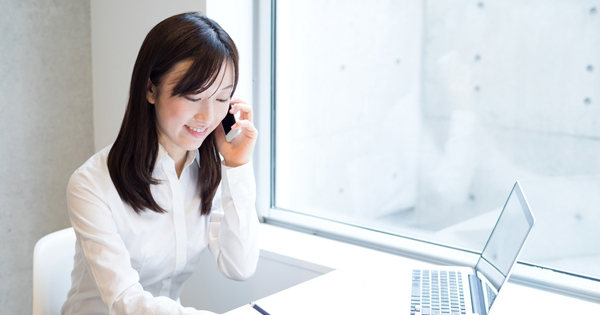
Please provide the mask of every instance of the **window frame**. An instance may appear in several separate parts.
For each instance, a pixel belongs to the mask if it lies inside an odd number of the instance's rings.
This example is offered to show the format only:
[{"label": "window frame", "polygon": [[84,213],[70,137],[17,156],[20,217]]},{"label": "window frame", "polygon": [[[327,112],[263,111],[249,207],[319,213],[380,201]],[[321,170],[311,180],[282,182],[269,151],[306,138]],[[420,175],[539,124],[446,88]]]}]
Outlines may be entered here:
[{"label": "window frame", "polygon": [[[476,264],[479,253],[405,236],[401,236],[364,227],[334,221],[275,207],[275,181],[276,163],[275,159],[276,129],[276,52],[276,0],[254,0],[252,16],[253,24],[253,103],[262,105],[255,107],[255,124],[260,132],[254,154],[254,164],[257,186],[257,210],[261,222],[341,241],[435,264],[472,266]],[[600,280],[566,271],[519,261],[512,271],[510,282],[560,294],[600,304]]]}]

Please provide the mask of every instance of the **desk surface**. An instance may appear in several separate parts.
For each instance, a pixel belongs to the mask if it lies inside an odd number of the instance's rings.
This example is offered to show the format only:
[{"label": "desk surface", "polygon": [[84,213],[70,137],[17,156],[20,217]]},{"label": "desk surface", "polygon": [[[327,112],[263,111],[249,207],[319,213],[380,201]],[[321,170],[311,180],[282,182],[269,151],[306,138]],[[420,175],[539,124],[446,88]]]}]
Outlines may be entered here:
[{"label": "desk surface", "polygon": [[[262,248],[275,253],[330,267],[336,270],[256,301],[254,301],[272,315],[319,314],[408,314],[409,301],[402,298],[410,295],[411,271],[413,267],[430,268],[434,266],[414,260],[358,247],[351,245],[323,239],[273,227],[263,226],[261,230]],[[600,314],[600,304],[593,303],[508,282],[503,288],[495,303],[492,315],[549,314]],[[261,315],[257,311],[246,305],[226,313],[228,315]]]},{"label": "desk surface", "polygon": [[[272,295],[255,302],[272,315],[329,314],[409,314],[408,300],[401,298],[411,292],[406,283],[410,284],[410,273],[401,275],[392,273],[386,274],[379,272],[366,272],[358,270],[337,270]],[[522,286],[508,283],[502,290],[492,311],[492,315],[508,314],[512,315],[551,314],[600,314],[600,305]],[[227,315],[260,315],[257,311],[246,305],[225,314]]]}]

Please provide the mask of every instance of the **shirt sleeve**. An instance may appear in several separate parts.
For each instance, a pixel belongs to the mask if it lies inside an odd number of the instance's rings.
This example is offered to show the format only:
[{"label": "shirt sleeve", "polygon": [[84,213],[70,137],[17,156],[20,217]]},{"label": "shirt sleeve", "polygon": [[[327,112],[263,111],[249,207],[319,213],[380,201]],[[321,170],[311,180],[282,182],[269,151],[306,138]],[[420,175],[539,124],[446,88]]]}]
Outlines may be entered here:
[{"label": "shirt sleeve", "polygon": [[107,307],[110,314],[187,314],[206,315],[215,313],[204,311],[199,311],[192,308],[185,308],[178,303],[167,297],[153,297],[151,293],[145,291],[139,282],[139,275],[136,270],[132,268],[129,253],[118,231],[108,203],[99,184],[103,180],[84,170],[79,170],[74,173],[69,182],[67,190],[67,197],[70,220],[76,234],[85,261],[85,265],[97,287],[104,303]]},{"label": "shirt sleeve", "polygon": [[255,208],[256,192],[256,186],[251,162],[244,165],[233,168],[222,165],[222,177],[220,198],[215,197],[208,224],[208,240],[209,248],[215,258],[218,268],[226,277],[236,280],[245,280],[254,274],[259,257],[258,234],[259,223]]}]

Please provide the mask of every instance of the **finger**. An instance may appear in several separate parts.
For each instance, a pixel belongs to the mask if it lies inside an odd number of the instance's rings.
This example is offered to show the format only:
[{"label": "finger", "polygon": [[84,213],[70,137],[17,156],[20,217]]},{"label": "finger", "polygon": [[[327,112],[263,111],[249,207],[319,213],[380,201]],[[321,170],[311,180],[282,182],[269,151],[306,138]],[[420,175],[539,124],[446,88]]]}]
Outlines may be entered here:
[{"label": "finger", "polygon": [[243,103],[239,103],[232,105],[230,112],[233,114],[240,111],[243,113],[247,113],[252,111],[252,109],[251,105]]},{"label": "finger", "polygon": [[[230,103],[233,110],[234,109],[240,105],[250,105],[246,101],[238,97],[233,97]],[[233,111],[232,113],[234,113]]]},{"label": "finger", "polygon": [[237,103],[230,111],[230,113],[234,114],[238,112],[240,112],[240,120],[246,120],[253,121],[253,112],[252,107],[248,104],[241,103]]},{"label": "finger", "polygon": [[248,102],[241,98],[237,97],[233,97],[231,100],[232,105],[233,104],[240,103],[248,104]]},{"label": "finger", "polygon": [[242,133],[249,138],[254,139],[257,137],[258,133],[257,129],[255,127],[251,121],[247,120],[241,120],[232,126],[232,129],[241,129]]}]

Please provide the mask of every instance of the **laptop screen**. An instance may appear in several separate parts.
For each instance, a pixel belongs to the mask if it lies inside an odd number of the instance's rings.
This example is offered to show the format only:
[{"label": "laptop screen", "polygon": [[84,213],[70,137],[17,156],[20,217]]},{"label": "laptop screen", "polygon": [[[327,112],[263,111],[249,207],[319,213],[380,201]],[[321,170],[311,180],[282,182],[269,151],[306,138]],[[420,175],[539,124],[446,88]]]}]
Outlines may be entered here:
[{"label": "laptop screen", "polygon": [[494,287],[498,291],[505,281],[517,259],[523,245],[534,223],[534,219],[518,182],[514,186],[512,191],[489,238],[487,243],[475,268],[479,272],[484,275],[487,279]]}]

